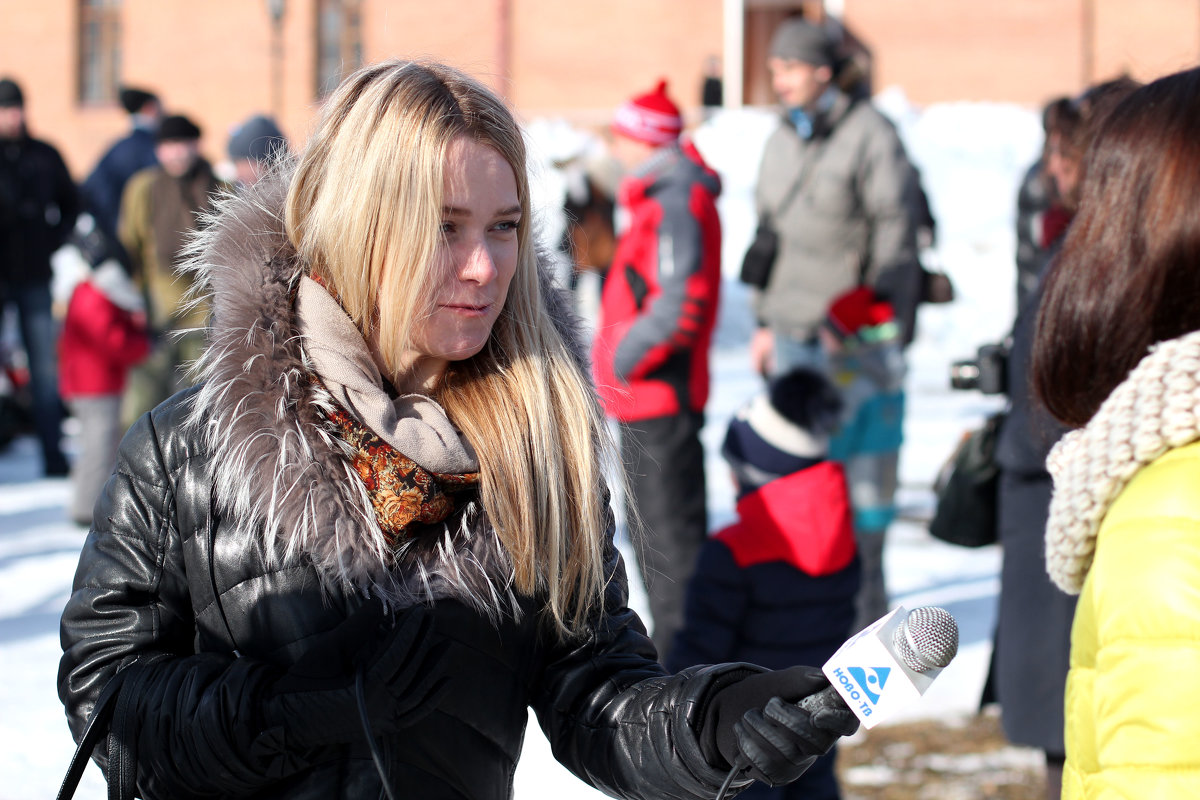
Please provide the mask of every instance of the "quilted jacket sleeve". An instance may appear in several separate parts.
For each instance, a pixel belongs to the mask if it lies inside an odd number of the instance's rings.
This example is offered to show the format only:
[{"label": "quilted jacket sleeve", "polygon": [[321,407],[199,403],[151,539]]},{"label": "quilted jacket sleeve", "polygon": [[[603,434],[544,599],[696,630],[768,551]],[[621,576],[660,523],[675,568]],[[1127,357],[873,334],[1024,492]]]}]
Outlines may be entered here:
[{"label": "quilted jacket sleeve", "polygon": [[[272,677],[273,669],[252,659],[213,653],[193,654],[193,616],[173,513],[178,474],[189,467],[188,453],[167,455],[153,418],[145,415],[124,439],[116,467],[97,506],[96,522],[82,550],[72,592],[61,619],[60,633],[63,650],[57,685],[74,736],[78,739],[98,696],[111,677],[139,656],[152,656],[152,664],[132,668],[149,671],[137,699],[134,726],[137,733],[139,789],[144,797],[203,797],[246,793],[280,776],[278,769],[249,755],[254,736],[259,730],[258,707],[264,683]],[[95,758],[103,765],[108,754],[98,751]]]},{"label": "quilted jacket sleeve", "polygon": [[[612,564],[614,579],[610,581],[605,612],[586,641],[556,648],[534,693],[534,709],[557,759],[580,778],[612,796],[634,799],[712,800],[728,773],[707,764],[702,755],[695,726],[701,718],[711,687],[729,672],[761,669],[740,663],[691,668],[670,676],[656,660],[656,653],[638,616],[627,607],[628,594],[624,567],[614,548]],[[745,780],[735,784],[730,796],[751,783]]]},{"label": "quilted jacket sleeve", "polygon": [[1195,714],[1200,695],[1195,676],[1200,672],[1200,504],[1195,489],[1200,477],[1200,442],[1170,451],[1140,471],[1110,506],[1097,535],[1095,556],[1078,603],[1072,634],[1070,666],[1066,692],[1066,744],[1068,756],[1063,787],[1063,798],[1153,797],[1200,797],[1200,715]]}]

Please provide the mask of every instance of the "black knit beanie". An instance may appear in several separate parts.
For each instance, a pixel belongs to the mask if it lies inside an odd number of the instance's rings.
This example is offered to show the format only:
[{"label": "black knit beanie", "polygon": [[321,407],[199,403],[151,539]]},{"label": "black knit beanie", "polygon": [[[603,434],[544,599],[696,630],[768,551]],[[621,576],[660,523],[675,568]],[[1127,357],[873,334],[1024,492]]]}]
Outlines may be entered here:
[{"label": "black knit beanie", "polygon": [[9,78],[0,79],[0,107],[9,108],[24,107],[24,102],[23,94],[19,85],[13,80]]},{"label": "black knit beanie", "polygon": [[187,141],[196,140],[201,137],[201,130],[199,126],[186,116],[180,115],[172,115],[164,118],[160,124],[156,137],[157,141]]},{"label": "black knit beanie", "polygon": [[811,369],[799,368],[771,381],[765,392],[751,399],[734,417],[729,426],[721,452],[729,463],[738,481],[740,495],[758,488],[774,480],[821,462],[826,458],[829,438],[838,426],[842,403],[837,389],[824,375]]}]

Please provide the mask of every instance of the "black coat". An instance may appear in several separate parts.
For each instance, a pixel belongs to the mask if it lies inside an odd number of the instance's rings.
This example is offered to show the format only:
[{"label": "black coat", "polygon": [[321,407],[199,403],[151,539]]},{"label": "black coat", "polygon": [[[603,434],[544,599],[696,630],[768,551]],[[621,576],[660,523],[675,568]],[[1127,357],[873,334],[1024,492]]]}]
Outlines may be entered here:
[{"label": "black coat", "polygon": [[48,284],[52,276],[50,257],[64,242],[74,226],[79,208],[78,192],[58,151],[45,142],[24,135],[14,140],[0,139],[0,282],[25,285]]},{"label": "black coat", "polygon": [[1041,282],[1019,310],[1013,328],[1008,366],[1009,412],[999,435],[996,457],[1001,469],[998,502],[998,529],[1002,552],[1001,585],[992,680],[1000,706],[1004,731],[1011,742],[1038,748],[1060,756],[1065,752],[1063,740],[1063,706],[1070,645],[1070,629],[1077,599],[1054,587],[1046,571],[1044,537],[1053,483],[1044,464],[1051,448],[1065,430],[1033,396],[1029,373],[1036,320],[1042,294]]},{"label": "black coat", "polygon": [[59,690],[76,737],[105,683],[134,655],[158,654],[137,707],[138,781],[145,797],[376,798],[382,785],[363,742],[333,748],[298,766],[263,762],[254,746],[263,730],[262,705],[274,680],[360,604],[363,591],[384,595],[395,608],[422,602],[432,607],[436,637],[449,645],[441,665],[446,690],[432,711],[401,734],[380,738],[390,780],[405,796],[427,798],[509,798],[529,708],[533,708],[557,758],[580,777],[616,797],[709,798],[726,776],[705,762],[692,724],[713,679],[738,665],[665,674],[638,618],[628,607],[625,568],[609,539],[606,607],[582,637],[564,642],[547,622],[541,598],[487,594],[509,578],[503,547],[477,508],[467,507],[468,538],[452,517],[444,533],[454,546],[442,550],[440,529],[429,546],[418,536],[383,575],[364,553],[374,519],[369,503],[348,477],[344,451],[316,430],[312,398],[290,311],[300,270],[277,225],[279,186],[242,198],[206,233],[215,319],[204,384],[178,395],[143,418],[125,436],[114,475],[102,494],[63,618]]}]

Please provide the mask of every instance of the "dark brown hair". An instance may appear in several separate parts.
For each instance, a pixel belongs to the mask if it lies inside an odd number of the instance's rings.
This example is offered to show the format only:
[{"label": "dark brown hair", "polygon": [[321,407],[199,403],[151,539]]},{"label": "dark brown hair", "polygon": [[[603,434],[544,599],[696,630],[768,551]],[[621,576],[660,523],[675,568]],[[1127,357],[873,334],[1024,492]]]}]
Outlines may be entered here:
[{"label": "dark brown hair", "polygon": [[1075,428],[1087,422],[1110,393],[1156,342],[1175,338],[1200,327],[1200,70],[1194,69],[1165,77],[1132,93],[1107,116],[1087,154],[1081,204],[1066,237],[1062,253],[1047,275],[1034,344],[1032,375],[1035,390],[1054,417]]},{"label": "dark brown hair", "polygon": [[1047,128],[1061,134],[1066,148],[1077,152],[1081,158],[1107,115],[1117,104],[1141,85],[1126,75],[1092,86],[1073,99],[1056,101],[1049,110],[1049,114],[1044,113],[1043,121]]},{"label": "dark brown hair", "polygon": [[1118,78],[1094,85],[1078,96],[1055,106],[1048,119],[1044,117],[1044,121],[1048,123],[1046,140],[1049,147],[1052,137],[1057,133],[1059,151],[1063,158],[1079,164],[1078,177],[1074,185],[1066,188],[1060,200],[1073,215],[1078,209],[1082,185],[1086,178],[1086,152],[1107,116],[1119,103],[1140,86],[1138,82],[1123,76]]}]

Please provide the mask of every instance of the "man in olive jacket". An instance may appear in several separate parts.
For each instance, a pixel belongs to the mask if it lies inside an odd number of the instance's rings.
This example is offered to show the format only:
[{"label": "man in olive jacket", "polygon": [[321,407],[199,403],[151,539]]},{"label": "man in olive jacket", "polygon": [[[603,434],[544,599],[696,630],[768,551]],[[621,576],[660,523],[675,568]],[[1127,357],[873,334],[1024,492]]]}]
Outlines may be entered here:
[{"label": "man in olive jacket", "polygon": [[175,271],[182,260],[187,236],[199,227],[203,216],[211,210],[214,197],[225,185],[215,176],[211,165],[199,153],[200,127],[183,115],[164,117],[157,133],[156,153],[159,163],[135,173],[124,189],[119,220],[119,238],[129,255],[134,276],[146,294],[149,323],[157,340],[149,358],[131,372],[122,410],[123,423],[128,427],[143,413],[187,385],[183,368],[201,354],[207,309],[189,302],[193,278]]},{"label": "man in olive jacket", "polygon": [[[786,113],[764,148],[756,191],[756,206],[761,219],[769,219],[779,236],[778,252],[768,284],[753,299],[759,326],[751,345],[753,364],[760,372],[780,374],[800,365],[825,369],[845,394],[844,434],[831,445],[831,456],[845,463],[855,509],[855,527],[864,564],[864,583],[859,599],[859,623],[866,625],[887,611],[882,572],[883,535],[894,514],[893,499],[902,426],[904,365],[901,348],[912,339],[922,280],[916,245],[918,181],[893,125],[867,101],[854,99],[834,85],[834,46],[822,29],[799,18],[787,19],[773,35],[768,62],[774,88]],[[820,334],[833,302],[864,285],[892,307],[896,323],[868,342],[821,342]]]}]

